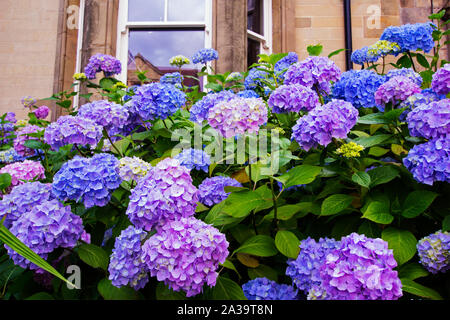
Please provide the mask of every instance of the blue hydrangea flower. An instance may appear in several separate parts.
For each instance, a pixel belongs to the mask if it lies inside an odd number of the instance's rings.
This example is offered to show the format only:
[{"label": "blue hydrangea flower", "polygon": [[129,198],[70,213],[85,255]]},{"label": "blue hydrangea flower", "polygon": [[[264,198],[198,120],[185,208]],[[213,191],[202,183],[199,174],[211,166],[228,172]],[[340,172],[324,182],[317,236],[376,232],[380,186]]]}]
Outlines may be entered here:
[{"label": "blue hydrangea flower", "polygon": [[399,105],[399,108],[406,108],[406,110],[401,114],[399,118],[401,121],[405,121],[407,116],[409,112],[418,107],[421,105],[427,105],[434,101],[437,101],[442,99],[446,97],[444,96],[440,96],[433,92],[429,89],[424,89],[426,90],[422,90],[422,92],[414,94],[413,95],[409,97]]},{"label": "blue hydrangea flower", "polygon": [[199,202],[205,205],[210,206],[221,202],[227,198],[230,193],[224,191],[225,186],[243,187],[238,181],[234,179],[229,177],[219,176],[214,176],[216,177],[207,178],[200,184],[198,188],[198,192]]},{"label": "blue hydrangea flower", "polygon": [[190,110],[190,120],[199,123],[207,119],[208,114],[209,110],[213,107],[218,103],[224,101],[228,101],[236,97],[236,96],[232,91],[228,90],[224,90],[217,93],[210,93],[206,95],[200,100],[193,105]]},{"label": "blue hydrangea flower", "polygon": [[428,142],[414,146],[409,152],[407,156],[403,159],[403,163],[407,169],[411,172],[415,180],[421,183],[432,185],[436,181],[450,182],[450,141],[446,138],[441,138],[428,141]]},{"label": "blue hydrangea flower", "polygon": [[163,75],[160,79],[160,83],[165,84],[171,84],[177,86],[179,89],[184,79],[184,77],[178,72],[175,72],[171,73],[167,73]]},{"label": "blue hydrangea flower", "polygon": [[320,238],[318,242],[309,237],[306,239],[301,241],[300,246],[300,252],[297,259],[289,259],[287,263],[286,275],[290,276],[293,282],[298,288],[306,293],[314,286],[319,286],[321,283],[321,279],[319,270],[325,260],[327,254],[338,246],[339,242],[333,239],[324,238]]},{"label": "blue hydrangea flower", "polygon": [[128,86],[127,93],[124,97],[123,95],[123,101],[127,102],[127,101],[131,100],[132,97],[135,93],[138,87],[141,87],[138,85],[133,85],[129,87]]},{"label": "blue hydrangea flower", "polygon": [[423,238],[418,242],[417,246],[418,254],[420,258],[420,263],[429,271],[434,274],[440,273],[444,273],[450,269],[450,233],[446,231],[444,233],[440,230]]},{"label": "blue hydrangea flower", "polygon": [[183,106],[186,102],[185,94],[174,86],[169,84],[152,83],[150,84],[142,85],[137,89],[135,94],[128,103],[132,112],[138,114],[144,121],[157,119],[161,119],[163,120],[172,115]]},{"label": "blue hydrangea flower", "polygon": [[289,52],[287,56],[284,57],[277,62],[274,67],[274,71],[278,77],[279,77],[284,80],[284,74],[291,65],[297,63],[298,61],[298,57],[297,53],[293,52]]},{"label": "blue hydrangea flower", "polygon": [[254,68],[250,70],[247,76],[244,81],[244,83],[245,89],[249,90],[253,90],[257,88],[258,87],[264,87],[264,83],[260,80],[266,79],[268,75],[267,72],[261,71],[263,70],[258,70]]},{"label": "blue hydrangea flower", "polygon": [[374,56],[368,55],[368,47],[366,46],[362,48],[354,51],[351,56],[351,61],[356,64],[363,65],[364,65],[364,63],[372,62],[376,62],[378,59],[378,57]]},{"label": "blue hydrangea flower", "polygon": [[201,150],[191,148],[189,149],[184,149],[181,153],[177,154],[174,158],[180,161],[180,164],[184,166],[190,170],[203,170],[204,172],[208,172],[210,163],[211,165],[210,157],[207,153]]},{"label": "blue hydrangea flower", "polygon": [[411,51],[415,51],[421,49],[427,53],[433,49],[434,45],[434,41],[432,35],[434,30],[430,22],[425,23],[407,24],[400,26],[391,26],[385,29],[383,33],[380,38],[382,40],[386,40],[397,43],[400,47],[402,52]]},{"label": "blue hydrangea flower", "polygon": [[16,152],[14,148],[9,148],[11,149],[0,151],[0,163],[12,163],[22,161],[28,158],[20,155]]},{"label": "blue hydrangea flower", "polygon": [[258,93],[256,91],[252,90],[245,90],[241,91],[236,94],[238,97],[247,98],[258,98],[260,97]]},{"label": "blue hydrangea flower", "polygon": [[255,278],[242,285],[243,291],[248,300],[298,300],[298,291],[291,286],[284,284],[279,284],[274,281],[270,280],[266,278]]},{"label": "blue hydrangea flower", "polygon": [[52,191],[55,196],[62,201],[71,200],[78,202],[82,202],[86,208],[97,206],[101,207],[107,205],[111,197],[111,193],[118,188],[122,180],[120,179],[118,166],[119,162],[113,155],[107,154],[97,154],[90,158],[85,158],[77,156],[65,163],[55,175],[52,186]]},{"label": "blue hydrangea flower", "polygon": [[387,74],[386,75],[386,81],[388,81],[394,77],[399,76],[403,76],[408,78],[418,85],[419,86],[421,86],[423,81],[422,77],[416,72],[411,68],[403,68],[399,69],[395,69],[389,70]]},{"label": "blue hydrangea flower", "polygon": [[114,248],[111,255],[108,269],[109,273],[109,280],[111,280],[113,285],[120,288],[120,287],[128,285],[136,290],[146,287],[145,286],[149,280],[148,272],[149,271],[146,265],[141,259],[142,253],[141,243],[147,235],[146,231],[130,226],[128,228],[122,231],[120,235],[116,238]]},{"label": "blue hydrangea flower", "polygon": [[198,51],[193,55],[192,60],[194,64],[205,64],[210,61],[217,60],[218,58],[218,52],[215,50],[211,48],[205,48]]},{"label": "blue hydrangea flower", "polygon": [[355,108],[371,108],[376,106],[375,97],[375,93],[381,84],[382,85],[385,81],[385,77],[369,70],[351,70],[343,73],[340,80],[335,83],[332,90],[332,94],[334,98],[344,100],[350,102]]}]

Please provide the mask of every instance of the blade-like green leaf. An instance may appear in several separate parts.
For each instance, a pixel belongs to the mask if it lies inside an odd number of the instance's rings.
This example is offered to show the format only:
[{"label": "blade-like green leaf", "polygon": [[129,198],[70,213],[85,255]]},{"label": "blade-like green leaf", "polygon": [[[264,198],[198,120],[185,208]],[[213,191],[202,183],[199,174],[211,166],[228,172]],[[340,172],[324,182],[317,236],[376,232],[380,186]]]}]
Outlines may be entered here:
[{"label": "blade-like green leaf", "polygon": [[434,290],[417,283],[414,281],[410,279],[406,278],[401,278],[402,286],[402,290],[411,294],[419,296],[425,298],[435,300],[443,300],[439,293]]}]

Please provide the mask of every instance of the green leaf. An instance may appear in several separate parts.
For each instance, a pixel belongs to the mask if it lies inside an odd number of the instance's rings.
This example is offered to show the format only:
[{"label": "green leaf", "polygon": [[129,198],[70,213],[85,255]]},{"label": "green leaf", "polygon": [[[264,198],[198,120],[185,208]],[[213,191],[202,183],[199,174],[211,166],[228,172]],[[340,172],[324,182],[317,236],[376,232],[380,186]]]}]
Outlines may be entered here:
[{"label": "green leaf", "polygon": [[353,197],[346,194],[336,194],[330,196],[323,201],[321,208],[321,216],[325,216],[337,214],[345,209],[352,203],[353,199]]},{"label": "green leaf", "polygon": [[430,65],[425,56],[419,53],[416,53],[416,58],[419,64],[425,68],[428,69],[430,68]]},{"label": "green leaf", "polygon": [[269,279],[270,280],[274,281],[278,281],[278,275],[277,271],[266,265],[260,264],[258,267],[254,268],[249,268],[248,271],[248,275],[250,279],[252,279],[264,277]]},{"label": "green leaf", "polygon": [[245,296],[241,287],[237,283],[232,280],[222,276],[218,276],[215,287],[212,290],[212,300],[248,300]]},{"label": "green leaf", "polygon": [[369,199],[368,204],[364,206],[362,210],[363,214],[362,218],[364,218],[380,224],[389,224],[393,221],[394,217],[390,213],[390,202],[388,197],[383,195],[374,199]]},{"label": "green leaf", "polygon": [[38,292],[40,293],[36,293],[29,297],[24,300],[55,300],[53,296],[52,297],[49,293],[43,292]]},{"label": "green leaf", "polygon": [[308,52],[310,56],[318,56],[322,53],[323,49],[323,46],[320,44],[316,45],[309,45],[307,48],[307,52]]},{"label": "green leaf", "polygon": [[414,262],[413,263],[409,263],[404,265],[399,268],[398,274],[399,278],[406,278],[412,280],[414,280],[421,277],[425,277],[429,275],[429,273],[421,264]]},{"label": "green leaf", "polygon": [[287,188],[293,186],[304,184],[308,184],[314,181],[319,174],[322,170],[322,168],[317,166],[305,165],[301,165],[293,168],[287,173],[278,178],[285,179],[286,182],[284,187]]},{"label": "green leaf", "polygon": [[341,48],[341,49],[336,50],[332,52],[328,55],[328,58],[330,58],[334,56],[339,54],[339,53],[344,51],[346,50],[345,48]]},{"label": "green leaf", "polygon": [[268,257],[276,255],[278,252],[273,239],[271,237],[264,235],[256,235],[244,242],[245,243],[233,252],[238,254],[238,252],[250,254],[257,256],[264,257]]},{"label": "green leaf", "polygon": [[450,215],[445,217],[442,223],[442,231],[450,231]]},{"label": "green leaf", "polygon": [[363,187],[368,188],[369,188],[371,180],[369,174],[363,171],[360,171],[352,175],[352,181]]},{"label": "green leaf", "polygon": [[387,120],[382,113],[373,113],[358,118],[357,123],[362,124],[387,124],[388,122]]},{"label": "green leaf", "polygon": [[250,190],[232,193],[231,193],[225,201],[225,204],[221,211],[235,218],[243,218],[247,216],[251,211],[255,209],[259,206],[265,204],[265,199],[261,198],[260,194],[258,192]]},{"label": "green leaf", "polygon": [[398,264],[401,265],[405,263],[411,259],[415,255],[416,251],[416,247],[417,241],[413,234],[407,230],[403,230],[397,229],[393,227],[388,228],[383,230],[382,235],[382,239],[388,242],[388,247],[393,250],[394,257]]},{"label": "green leaf", "polygon": [[438,20],[442,19],[445,14],[445,9],[443,10],[439,11],[441,12],[431,14],[428,18],[431,20]]},{"label": "green leaf", "polygon": [[98,283],[97,287],[98,291],[102,297],[106,300],[137,300],[141,299],[141,295],[136,291],[130,287],[124,286],[120,288],[113,286],[110,280],[104,278]]},{"label": "green leaf", "polygon": [[115,81],[111,78],[102,78],[99,83],[100,86],[104,89],[111,90],[113,86]]},{"label": "green leaf", "polygon": [[24,142],[24,146],[31,149],[42,149],[44,147],[44,143],[42,141],[38,140],[27,140]]},{"label": "green leaf", "polygon": [[156,299],[159,300],[186,300],[186,295],[183,291],[177,292],[174,291],[166,286],[163,282],[159,282],[157,286],[156,287]]},{"label": "green leaf", "polygon": [[289,258],[296,259],[298,256],[300,250],[299,246],[300,242],[296,236],[292,232],[284,230],[279,230],[281,231],[278,231],[275,237],[275,244],[278,250],[284,255]]},{"label": "green leaf", "polygon": [[370,187],[372,188],[378,185],[383,184],[389,182],[399,176],[399,174],[397,170],[392,166],[381,166],[368,171],[368,173],[371,179]]},{"label": "green leaf", "polygon": [[36,265],[46,271],[52,274],[66,283],[73,288],[77,288],[73,284],[66,279],[54,268],[38,255],[34,252],[22,242],[13,234],[0,222],[0,241],[1,241],[8,246],[17,253],[23,257]]},{"label": "green leaf", "polygon": [[[300,202],[300,203],[293,205],[285,205],[277,208],[277,219],[280,220],[287,220],[291,219],[294,215],[300,212],[302,212],[304,216],[305,215],[310,212],[311,212],[312,202]],[[263,218],[266,220],[272,220],[274,217],[274,210],[273,210]]]},{"label": "green leaf", "polygon": [[443,300],[439,293],[434,290],[417,283],[414,281],[410,279],[406,278],[401,278],[402,286],[402,290],[405,292],[425,298],[435,300]]},{"label": "green leaf", "polygon": [[418,191],[414,191],[409,194],[408,195],[403,206],[402,216],[409,218],[414,218],[421,214],[428,208],[438,195],[436,193],[424,190],[420,190]]},{"label": "green leaf", "polygon": [[420,74],[422,78],[424,83],[426,83],[430,84],[432,81],[432,77],[434,73],[432,70],[426,70],[421,72],[420,73]]},{"label": "green leaf", "polygon": [[240,276],[236,268],[232,262],[228,259],[226,259],[224,263],[220,265],[228,269],[235,271],[238,276],[240,277]]},{"label": "green leaf", "polygon": [[78,254],[81,260],[87,264],[95,268],[100,268],[104,270],[107,270],[109,262],[109,256],[102,248],[92,244],[83,244],[78,247]]},{"label": "green leaf", "polygon": [[382,144],[386,141],[392,137],[392,135],[388,134],[378,134],[380,135],[376,135],[368,137],[360,137],[353,140],[356,143],[361,145],[366,148],[367,148]]},{"label": "green leaf", "polygon": [[7,188],[11,185],[12,179],[11,175],[8,173],[3,173],[1,174],[0,175],[0,190],[3,190]]}]

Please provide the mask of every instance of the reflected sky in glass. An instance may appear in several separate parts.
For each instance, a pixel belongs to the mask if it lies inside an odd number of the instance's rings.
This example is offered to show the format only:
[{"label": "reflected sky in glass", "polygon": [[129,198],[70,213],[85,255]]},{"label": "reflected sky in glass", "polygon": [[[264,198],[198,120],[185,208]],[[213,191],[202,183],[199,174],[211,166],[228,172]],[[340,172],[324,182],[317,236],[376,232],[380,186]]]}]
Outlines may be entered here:
[{"label": "reflected sky in glass", "polygon": [[[176,55],[183,55],[192,60],[193,54],[204,47],[204,30],[176,30],[170,29],[168,30],[130,30],[129,37],[129,50],[132,56],[135,56],[139,53],[157,67],[170,67],[169,60],[172,57]],[[185,66],[185,68],[194,68],[193,64]]]},{"label": "reflected sky in glass", "polygon": [[205,21],[205,0],[168,0],[168,21]]},{"label": "reflected sky in glass", "polygon": [[128,21],[164,21],[165,0],[129,0],[128,13]]}]

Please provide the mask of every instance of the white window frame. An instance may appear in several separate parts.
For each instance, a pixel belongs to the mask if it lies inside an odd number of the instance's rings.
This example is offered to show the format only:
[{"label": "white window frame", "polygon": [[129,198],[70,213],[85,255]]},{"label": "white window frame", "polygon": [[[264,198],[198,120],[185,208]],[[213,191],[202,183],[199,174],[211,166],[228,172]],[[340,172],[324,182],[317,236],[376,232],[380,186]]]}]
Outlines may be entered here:
[{"label": "white window frame", "polygon": [[265,54],[272,54],[272,0],[263,0],[263,31],[264,35],[259,34],[251,30],[247,29],[247,37],[260,43],[260,53]]},{"label": "white window frame", "polygon": [[[119,0],[118,27],[117,37],[116,56],[120,61],[122,65],[122,69],[121,73],[118,77],[120,81],[126,83],[127,79],[128,65],[128,42],[130,29],[149,28],[159,28],[163,29],[176,28],[190,28],[188,27],[204,28],[205,36],[205,41],[204,48],[212,48],[212,0],[205,0],[205,17],[204,21],[168,21],[168,0],[165,0],[165,8],[164,21],[140,21],[136,22],[128,21],[128,0]],[[211,66],[209,62],[209,67]]]}]

